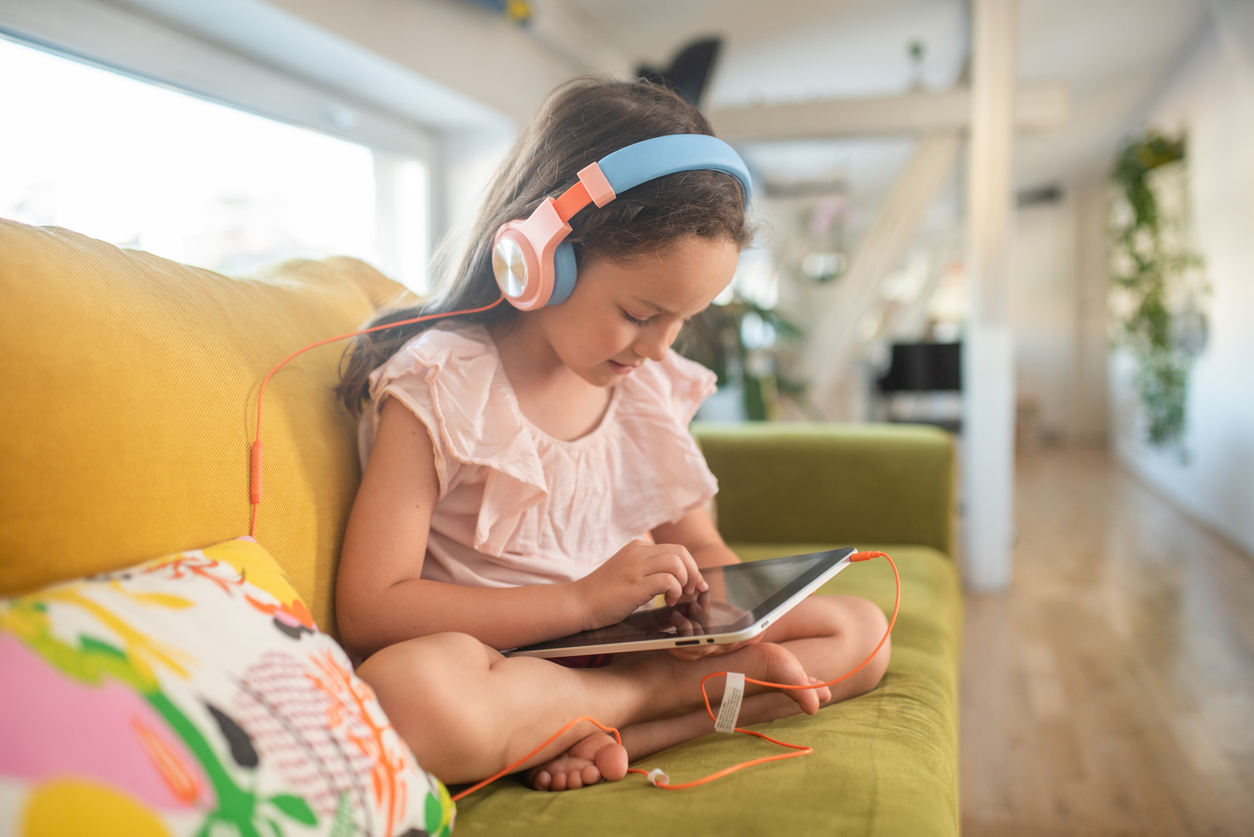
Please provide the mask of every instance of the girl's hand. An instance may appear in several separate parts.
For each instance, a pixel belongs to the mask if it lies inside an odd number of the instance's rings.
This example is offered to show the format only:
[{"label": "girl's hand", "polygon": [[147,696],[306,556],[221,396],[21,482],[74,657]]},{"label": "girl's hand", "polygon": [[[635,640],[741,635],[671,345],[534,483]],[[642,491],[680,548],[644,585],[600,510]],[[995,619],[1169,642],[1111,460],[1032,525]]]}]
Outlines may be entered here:
[{"label": "girl's hand", "polygon": [[683,596],[708,590],[695,561],[684,546],[673,544],[653,544],[640,540],[635,540],[623,548],[591,574],[572,584],[585,609],[585,629],[593,629],[617,623],[659,594],[664,594],[667,605],[673,605]]}]

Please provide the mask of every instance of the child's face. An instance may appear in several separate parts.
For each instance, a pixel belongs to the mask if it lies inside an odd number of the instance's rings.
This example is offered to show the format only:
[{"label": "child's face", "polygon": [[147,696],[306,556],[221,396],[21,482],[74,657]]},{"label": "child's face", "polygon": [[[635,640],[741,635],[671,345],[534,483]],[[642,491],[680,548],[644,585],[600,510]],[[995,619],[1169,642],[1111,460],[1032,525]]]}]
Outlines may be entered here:
[{"label": "child's face", "polygon": [[624,261],[593,261],[581,265],[578,282],[569,299],[557,306],[536,312],[543,335],[563,365],[595,386],[612,386],[621,382],[646,360],[662,360],[687,319],[705,309],[730,282],[738,262],[738,245],[726,239],[712,240],[692,235],[664,252]]}]

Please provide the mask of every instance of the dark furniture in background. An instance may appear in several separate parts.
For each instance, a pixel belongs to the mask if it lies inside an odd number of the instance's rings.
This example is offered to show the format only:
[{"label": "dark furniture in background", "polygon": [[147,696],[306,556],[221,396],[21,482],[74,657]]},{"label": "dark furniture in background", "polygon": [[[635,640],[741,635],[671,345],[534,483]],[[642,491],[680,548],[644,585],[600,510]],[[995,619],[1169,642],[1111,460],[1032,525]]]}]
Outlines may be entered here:
[{"label": "dark furniture in background", "polygon": [[[882,411],[887,421],[930,424],[958,433],[961,429],[961,417],[957,399],[951,398],[946,402],[937,403],[936,394],[961,392],[961,343],[930,343],[893,343],[889,369],[877,380],[877,389],[881,396]],[[933,394],[930,399],[921,398],[925,394]]]}]

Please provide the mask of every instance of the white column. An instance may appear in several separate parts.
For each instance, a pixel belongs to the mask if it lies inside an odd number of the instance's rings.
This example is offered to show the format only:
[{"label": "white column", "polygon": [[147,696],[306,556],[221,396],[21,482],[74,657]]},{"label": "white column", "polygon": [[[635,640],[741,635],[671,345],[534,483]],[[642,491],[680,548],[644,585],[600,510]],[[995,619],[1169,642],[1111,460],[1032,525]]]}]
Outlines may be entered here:
[{"label": "white column", "polygon": [[969,248],[966,266],[971,306],[964,345],[964,426],[963,430],[964,564],[969,588],[995,592],[1009,587],[1012,568],[1015,397],[1013,341],[1009,323],[1008,265],[1012,198],[1011,169],[1014,129],[1017,21],[1017,0],[972,0],[972,106],[968,169]]}]

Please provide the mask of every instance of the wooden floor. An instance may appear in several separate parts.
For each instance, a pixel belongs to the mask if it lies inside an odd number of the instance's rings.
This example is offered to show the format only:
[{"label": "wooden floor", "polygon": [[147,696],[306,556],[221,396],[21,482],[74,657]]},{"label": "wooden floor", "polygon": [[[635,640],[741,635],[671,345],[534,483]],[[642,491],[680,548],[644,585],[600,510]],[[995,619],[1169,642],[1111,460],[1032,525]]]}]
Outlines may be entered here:
[{"label": "wooden floor", "polygon": [[961,700],[961,808],[964,835],[1254,835],[1254,560],[1191,521],[1100,452],[1047,451],[1019,458],[1016,501],[1018,534],[1013,585],[1008,595],[968,595]]}]

